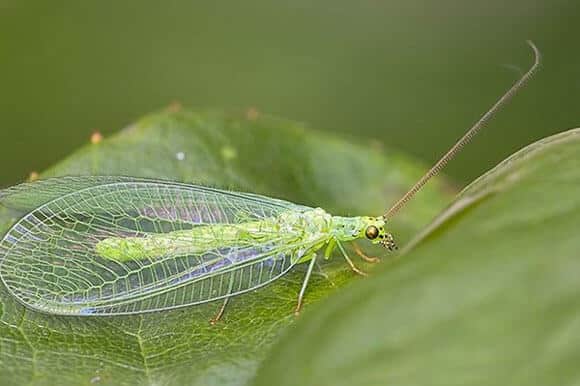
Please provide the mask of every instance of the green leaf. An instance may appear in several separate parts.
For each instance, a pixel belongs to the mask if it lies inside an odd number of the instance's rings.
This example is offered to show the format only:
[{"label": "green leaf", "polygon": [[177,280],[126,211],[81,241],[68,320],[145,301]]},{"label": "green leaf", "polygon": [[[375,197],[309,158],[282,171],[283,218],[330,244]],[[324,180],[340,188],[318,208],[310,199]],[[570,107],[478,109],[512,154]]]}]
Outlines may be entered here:
[{"label": "green leaf", "polygon": [[[149,116],[111,138],[97,144],[88,145],[48,171],[42,176],[99,174],[144,176],[207,184],[265,194],[313,206],[320,206],[335,214],[379,215],[423,173],[423,167],[396,153],[383,151],[377,143],[353,145],[334,136],[305,129],[302,125],[273,118],[220,113],[166,112]],[[1,286],[0,361],[0,382],[3,386],[14,385],[150,384],[241,385],[251,379],[270,346],[295,319],[292,313],[305,268],[298,266],[295,271],[263,289],[232,299],[224,317],[216,326],[210,326],[209,320],[221,305],[215,303],[172,311],[120,317],[57,317],[34,312],[20,305]],[[440,182],[428,188],[392,226],[396,235],[404,241],[438,212],[447,200]],[[321,267],[326,275],[315,275],[308,288],[306,310],[320,306],[313,303],[334,293],[346,282],[358,280],[341,260],[335,259]],[[0,229],[3,233],[21,214],[2,209],[0,213]]]},{"label": "green leaf", "polygon": [[[279,341],[258,373],[255,385],[570,385],[580,383],[580,236],[580,129],[576,129],[540,141],[515,154],[469,186],[446,211],[409,246],[405,255],[385,265],[368,280],[353,283],[323,304],[307,313]],[[290,378],[286,369],[292,369]]]}]

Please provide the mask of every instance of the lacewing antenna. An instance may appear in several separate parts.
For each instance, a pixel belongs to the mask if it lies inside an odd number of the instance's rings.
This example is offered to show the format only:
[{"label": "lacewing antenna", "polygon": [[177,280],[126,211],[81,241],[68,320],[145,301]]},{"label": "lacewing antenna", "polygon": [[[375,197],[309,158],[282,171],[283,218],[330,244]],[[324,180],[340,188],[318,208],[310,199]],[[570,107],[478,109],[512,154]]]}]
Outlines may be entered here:
[{"label": "lacewing antenna", "polygon": [[500,98],[497,101],[455,144],[437,161],[429,171],[424,174],[422,178],[399,199],[383,216],[385,220],[390,219],[433,177],[437,175],[446,165],[464,146],[470,142],[473,138],[491,119],[520,89],[524,87],[537,71],[540,65],[541,55],[538,49],[531,40],[526,43],[532,48],[534,55],[534,63],[526,73]]}]

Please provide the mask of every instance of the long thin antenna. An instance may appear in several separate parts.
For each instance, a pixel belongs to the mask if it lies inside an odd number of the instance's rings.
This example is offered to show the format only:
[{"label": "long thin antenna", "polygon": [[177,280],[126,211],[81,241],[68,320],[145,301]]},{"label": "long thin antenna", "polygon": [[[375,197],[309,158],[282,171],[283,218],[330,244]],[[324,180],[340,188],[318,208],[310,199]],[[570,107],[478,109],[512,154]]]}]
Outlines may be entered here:
[{"label": "long thin antenna", "polygon": [[534,63],[526,73],[497,101],[448,151],[448,152],[441,157],[434,166],[383,215],[383,219],[389,219],[403,207],[430,179],[438,174],[446,165],[464,146],[470,142],[473,138],[490,120],[533,76],[539,67],[541,58],[541,54],[532,41],[527,41],[528,45],[532,48],[535,60]]}]

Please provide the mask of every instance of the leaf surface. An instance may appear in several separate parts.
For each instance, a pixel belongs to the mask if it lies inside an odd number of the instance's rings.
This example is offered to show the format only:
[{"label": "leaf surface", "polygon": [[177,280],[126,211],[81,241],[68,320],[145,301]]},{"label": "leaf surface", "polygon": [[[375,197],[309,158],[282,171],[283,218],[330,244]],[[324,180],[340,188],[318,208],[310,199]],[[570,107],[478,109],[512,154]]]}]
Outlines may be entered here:
[{"label": "leaf surface", "polygon": [[[159,178],[203,184],[263,194],[315,207],[319,206],[334,214],[349,215],[379,215],[422,174],[424,167],[394,152],[381,149],[376,143],[352,144],[335,136],[307,129],[303,125],[270,117],[216,112],[200,113],[181,111],[153,114],[101,143],[88,145],[45,172],[42,177],[65,175],[122,175]],[[213,327],[208,322],[221,305],[214,303],[172,311],[132,316],[100,317],[68,317],[47,315],[26,309],[10,296],[4,287],[0,287],[0,380],[2,385],[80,385],[87,384],[120,385],[177,384],[198,385],[244,385],[250,379],[269,348],[295,319],[292,312],[305,270],[302,265],[273,284],[232,300],[222,321]],[[441,182],[436,182],[427,189],[392,226],[399,240],[406,240],[442,208],[450,193]],[[358,280],[338,258],[322,266],[323,274],[315,274],[308,288],[306,310],[317,307],[320,300],[335,294],[347,282]],[[0,209],[0,230],[3,234],[23,213],[19,211]]]},{"label": "leaf surface", "polygon": [[[255,380],[255,385],[504,385],[571,385],[580,383],[580,261],[578,228],[580,214],[580,128],[542,140],[520,151],[474,182],[460,194],[456,201],[413,241],[402,256],[386,264],[368,280],[354,283],[300,319],[274,347]],[[284,369],[292,368],[292,378],[285,377]]]}]

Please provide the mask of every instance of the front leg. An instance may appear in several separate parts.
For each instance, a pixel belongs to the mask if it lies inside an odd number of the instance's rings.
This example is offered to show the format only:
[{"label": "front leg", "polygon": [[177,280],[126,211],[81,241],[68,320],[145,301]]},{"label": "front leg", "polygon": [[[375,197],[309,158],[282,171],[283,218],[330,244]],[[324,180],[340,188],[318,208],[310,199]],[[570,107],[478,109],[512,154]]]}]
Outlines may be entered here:
[{"label": "front leg", "polygon": [[324,259],[327,260],[331,258],[332,253],[336,247],[337,241],[335,238],[332,238],[328,243],[324,253]]},{"label": "front leg", "polygon": [[346,251],[340,242],[337,241],[337,245],[348,265],[350,266],[351,270],[358,274],[362,276],[367,276],[369,275],[365,272],[356,267],[355,265],[349,257]]},{"label": "front leg", "polygon": [[353,242],[353,246],[355,253],[365,261],[369,263],[376,263],[380,262],[380,258],[376,257],[367,256],[356,242]]}]

